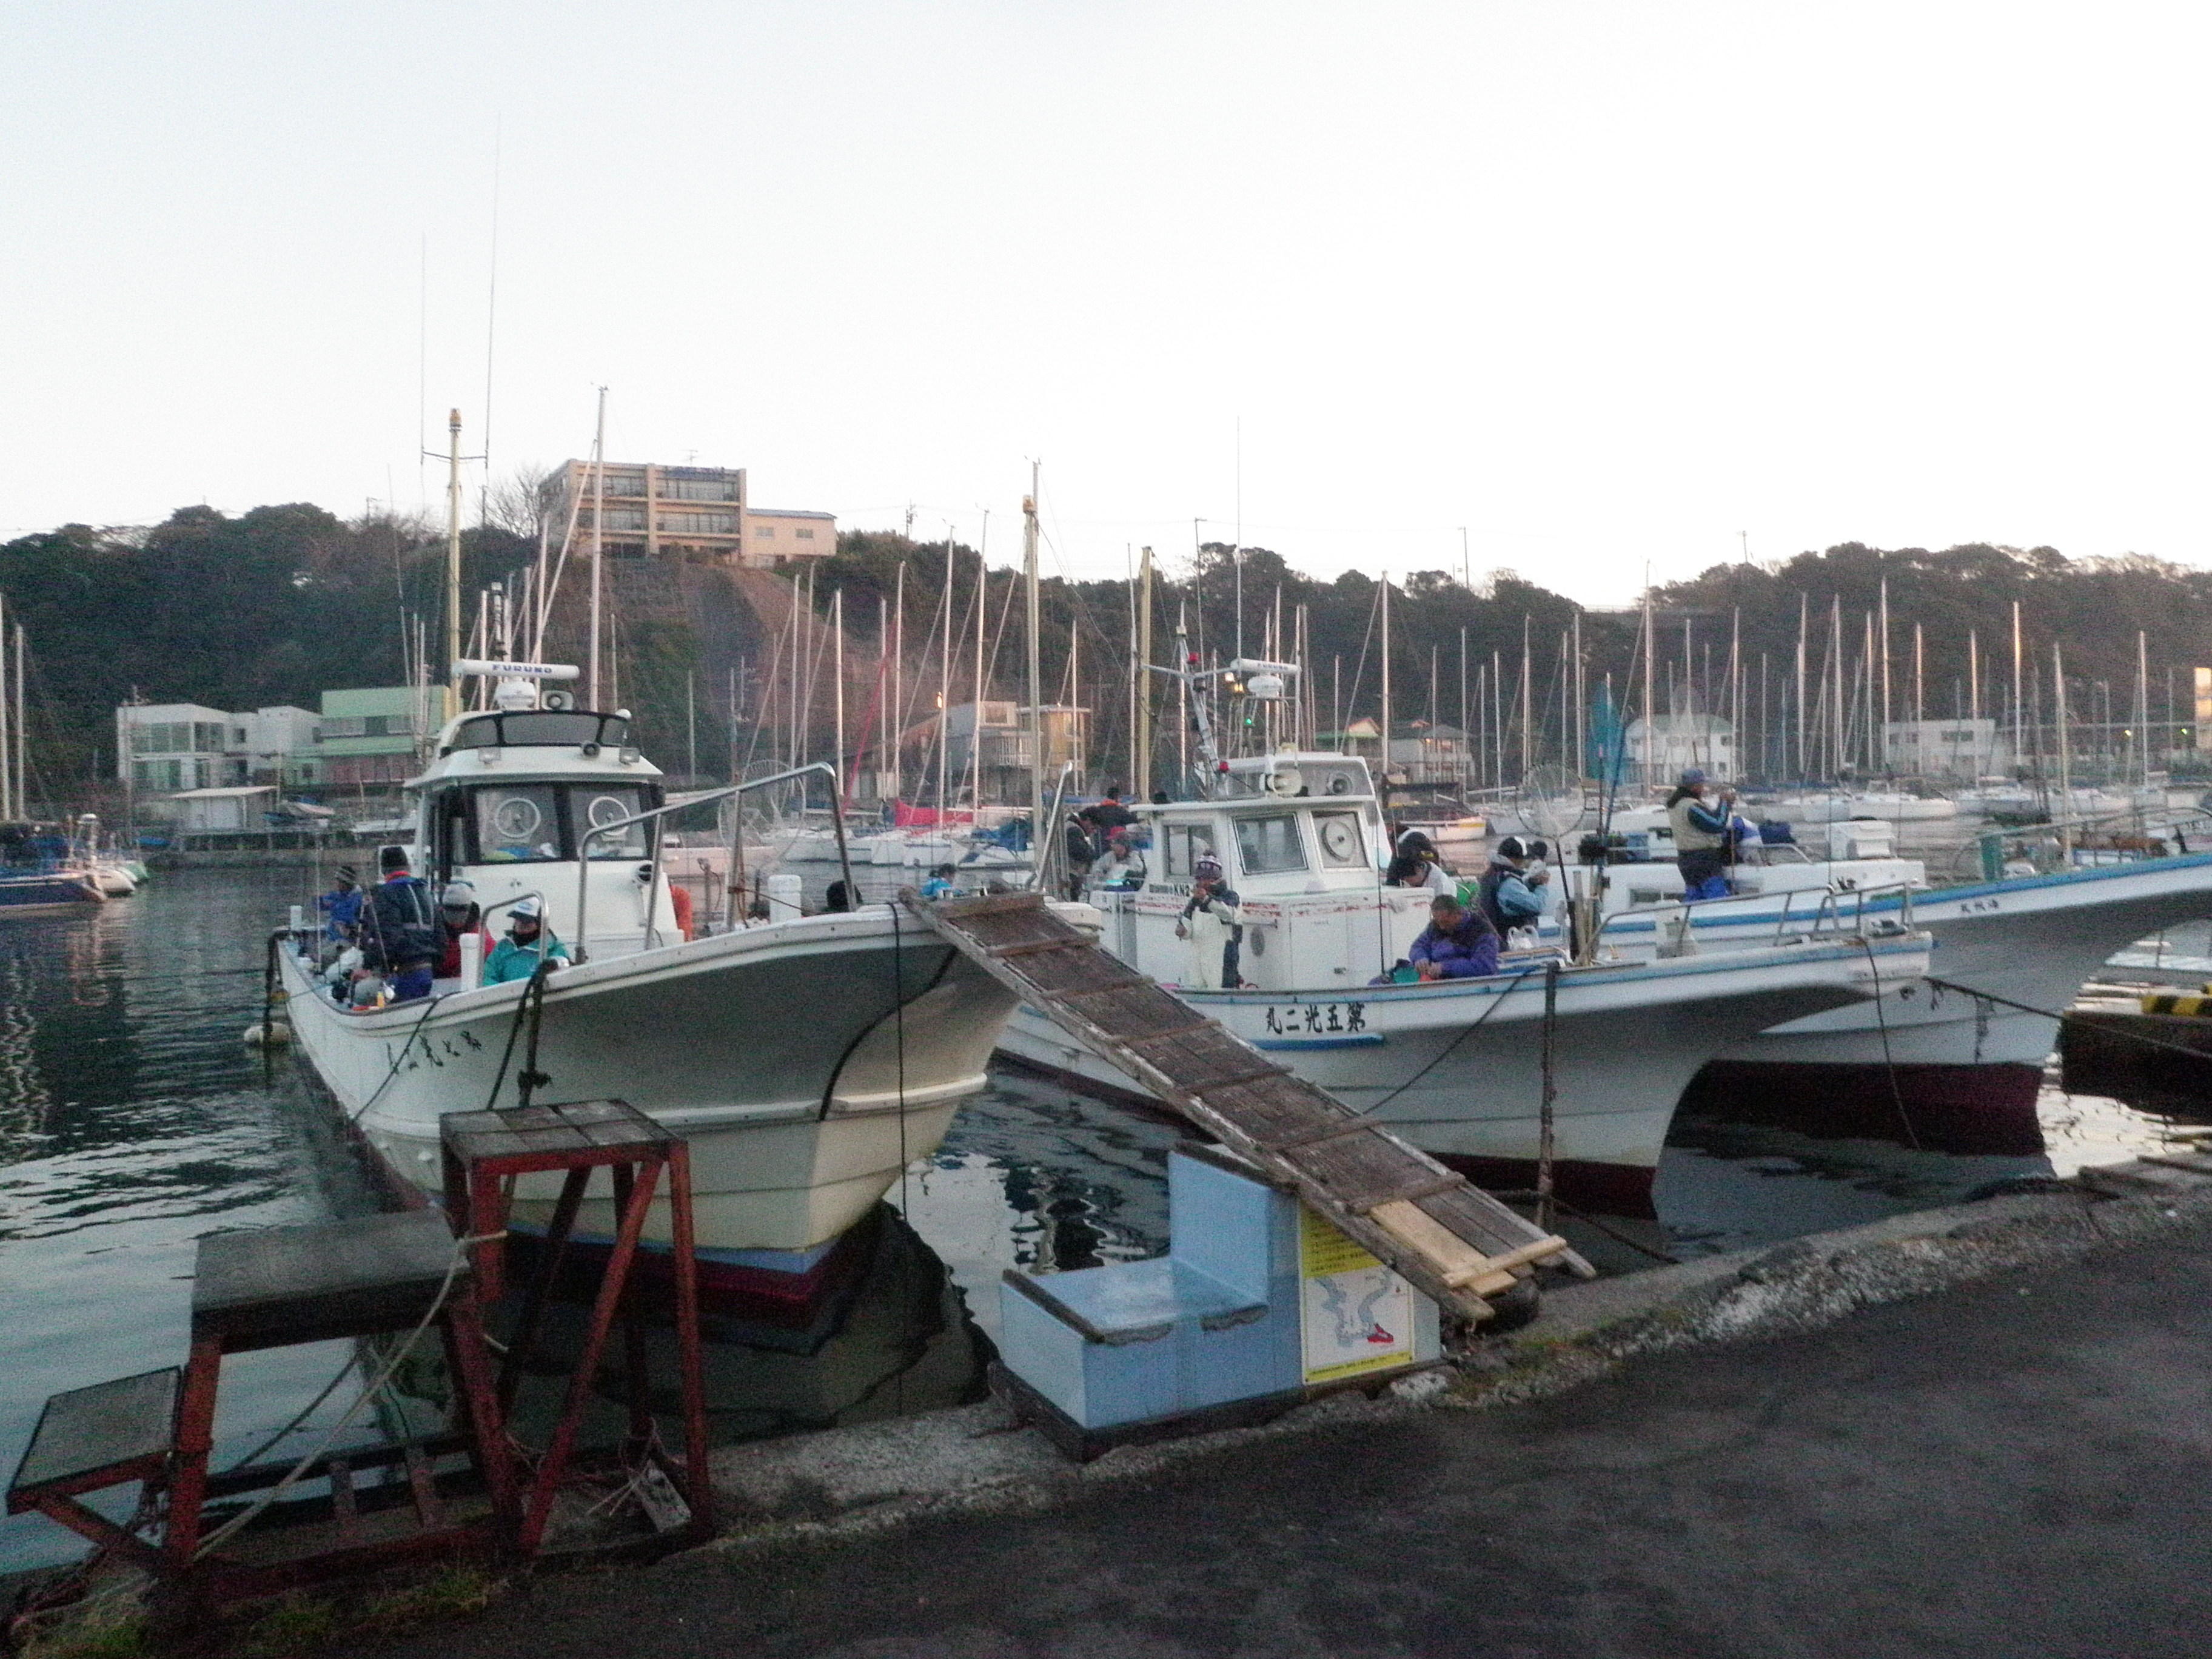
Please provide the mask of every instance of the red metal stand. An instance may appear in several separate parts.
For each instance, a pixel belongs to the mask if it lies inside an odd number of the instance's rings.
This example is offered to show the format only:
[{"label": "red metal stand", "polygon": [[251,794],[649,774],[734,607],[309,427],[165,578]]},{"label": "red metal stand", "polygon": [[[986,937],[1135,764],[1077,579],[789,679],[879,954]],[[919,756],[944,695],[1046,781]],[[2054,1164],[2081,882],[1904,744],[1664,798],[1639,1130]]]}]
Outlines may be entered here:
[{"label": "red metal stand", "polygon": [[[618,1315],[624,1326],[630,1419],[629,1455],[644,1457],[657,1451],[647,1397],[644,1335],[633,1297],[626,1297],[630,1272],[658,1182],[665,1172],[672,1224],[675,1308],[685,1444],[682,1466],[665,1470],[678,1483],[690,1508],[689,1530],[697,1537],[712,1533],[712,1492],[708,1456],[694,1224],[687,1143],[621,1101],[607,1100],[448,1115],[441,1119],[446,1209],[453,1229],[462,1237],[503,1234],[517,1179],[559,1171],[563,1176],[540,1256],[495,1388],[501,1409],[510,1407],[521,1369],[535,1348],[544,1309],[593,1169],[609,1170],[617,1227],[566,1401],[520,1517],[517,1544],[526,1555],[539,1547],[586,1410],[607,1340]],[[489,1300],[499,1295],[506,1277],[502,1240],[472,1246],[477,1280]]]}]

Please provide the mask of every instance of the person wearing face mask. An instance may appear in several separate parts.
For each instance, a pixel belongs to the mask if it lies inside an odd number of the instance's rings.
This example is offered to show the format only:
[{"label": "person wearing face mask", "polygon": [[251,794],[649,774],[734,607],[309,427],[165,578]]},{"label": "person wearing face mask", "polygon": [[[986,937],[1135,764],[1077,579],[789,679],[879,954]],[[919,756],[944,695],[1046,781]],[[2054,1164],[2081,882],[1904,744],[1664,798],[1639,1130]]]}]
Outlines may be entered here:
[{"label": "person wearing face mask", "polygon": [[441,979],[459,979],[462,971],[462,939],[472,933],[483,938],[485,955],[489,955],[494,946],[483,926],[482,909],[476,901],[473,885],[464,879],[447,884],[441,895],[440,913],[441,954],[435,977]]},{"label": "person wearing face mask", "polygon": [[543,961],[557,967],[568,964],[568,950],[544,924],[541,902],[534,896],[525,896],[512,907],[509,933],[502,938],[484,966],[483,982],[489,985],[529,979]]}]

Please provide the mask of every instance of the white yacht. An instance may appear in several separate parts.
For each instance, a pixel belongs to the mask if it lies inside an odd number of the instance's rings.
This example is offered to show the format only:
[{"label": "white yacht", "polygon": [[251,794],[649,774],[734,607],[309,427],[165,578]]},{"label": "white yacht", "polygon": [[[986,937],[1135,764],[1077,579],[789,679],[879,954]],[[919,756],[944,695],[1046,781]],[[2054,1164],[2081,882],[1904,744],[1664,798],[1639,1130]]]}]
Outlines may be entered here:
[{"label": "white yacht", "polygon": [[[1140,884],[1089,890],[1103,943],[1116,955],[1322,1087],[1491,1186],[1527,1186],[1539,1151],[1545,1026],[1551,1017],[1558,1173],[1565,1194],[1629,1213],[1643,1208],[1679,1094],[1708,1059],[1765,1027],[1867,1000],[1880,986],[1917,980],[1928,963],[1926,939],[1892,919],[1865,934],[1805,930],[1778,944],[1705,958],[1566,964],[1556,951],[1508,957],[1497,976],[1427,983],[1393,983],[1390,974],[1428,920],[1430,892],[1383,885],[1384,828],[1364,760],[1336,754],[1304,754],[1229,763],[1218,799],[1133,806],[1152,836]],[[1008,1023],[1001,1048],[1021,1061],[1094,1085],[1141,1094],[1140,1086],[1033,1009],[1021,1008]],[[1177,938],[1196,860],[1218,857],[1242,908],[1241,989],[1218,989],[1218,934]]]},{"label": "white yacht", "polygon": [[[286,933],[277,945],[279,970],[297,1045],[366,1140],[395,1171],[428,1192],[440,1188],[439,1116],[447,1112],[514,1105],[534,1030],[540,1101],[622,1097],[690,1141],[702,1255],[738,1267],[803,1273],[881,1196],[910,1161],[935,1149],[961,1099],[979,1091],[1012,997],[926,929],[885,905],[684,936],[660,854],[661,775],[630,743],[626,714],[539,708],[528,681],[507,681],[497,710],[465,714],[445,726],[428,769],[407,786],[415,800],[415,871],[435,890],[457,878],[471,881],[495,937],[516,900],[536,896],[553,932],[578,958],[545,979],[541,1013],[525,1007],[526,983],[437,982],[431,998],[359,1012],[343,1006],[318,976],[319,939],[311,933]],[[549,1214],[556,1177],[525,1179],[517,1212],[526,1224]],[[595,1185],[579,1226],[611,1234],[611,1200]]]}]

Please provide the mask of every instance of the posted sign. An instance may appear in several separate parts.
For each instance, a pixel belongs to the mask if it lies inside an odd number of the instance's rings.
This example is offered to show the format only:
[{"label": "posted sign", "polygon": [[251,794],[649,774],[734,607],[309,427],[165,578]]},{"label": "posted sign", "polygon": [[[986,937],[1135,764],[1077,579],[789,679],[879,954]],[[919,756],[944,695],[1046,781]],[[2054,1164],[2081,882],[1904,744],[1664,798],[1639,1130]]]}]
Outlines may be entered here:
[{"label": "posted sign", "polygon": [[1413,1293],[1410,1284],[1322,1217],[1300,1206],[1300,1278],[1303,1379],[1308,1385],[1408,1364],[1414,1358]]}]

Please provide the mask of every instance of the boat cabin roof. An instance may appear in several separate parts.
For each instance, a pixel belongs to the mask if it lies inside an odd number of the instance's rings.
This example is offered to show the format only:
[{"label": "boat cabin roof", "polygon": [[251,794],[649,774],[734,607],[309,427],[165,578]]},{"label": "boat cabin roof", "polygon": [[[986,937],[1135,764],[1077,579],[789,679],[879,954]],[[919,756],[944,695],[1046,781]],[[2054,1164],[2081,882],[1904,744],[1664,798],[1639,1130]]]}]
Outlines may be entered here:
[{"label": "boat cabin roof", "polygon": [[440,756],[466,749],[533,746],[582,746],[589,744],[618,748],[629,743],[630,721],[627,712],[607,714],[575,710],[483,711],[460,716],[448,725],[440,741]]}]

